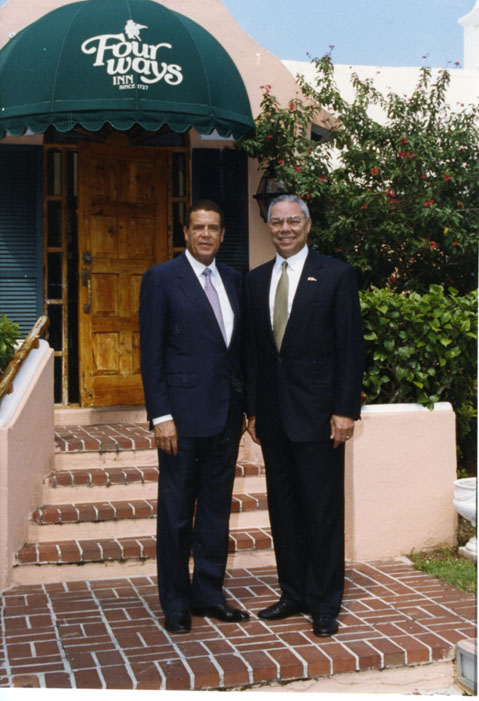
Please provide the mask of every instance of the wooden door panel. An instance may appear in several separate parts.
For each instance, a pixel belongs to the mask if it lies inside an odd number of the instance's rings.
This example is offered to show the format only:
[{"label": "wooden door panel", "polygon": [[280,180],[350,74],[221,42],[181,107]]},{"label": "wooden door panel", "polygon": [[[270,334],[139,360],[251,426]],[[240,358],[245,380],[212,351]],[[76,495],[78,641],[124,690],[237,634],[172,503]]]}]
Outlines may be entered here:
[{"label": "wooden door panel", "polygon": [[119,292],[121,285],[118,275],[110,274],[97,274],[92,277],[91,287],[92,285],[92,304],[91,313],[95,316],[118,316],[120,307],[119,296]]},{"label": "wooden door panel", "polygon": [[113,259],[118,258],[118,240],[117,223],[114,217],[97,215],[90,217],[91,240],[91,253],[93,258],[96,259],[99,257]]},{"label": "wooden door panel", "polygon": [[89,167],[89,183],[91,192],[94,198],[99,201],[105,200],[115,202],[118,200],[119,183],[118,182],[120,165],[117,160],[112,157],[108,158],[107,156],[99,157],[91,156]]},{"label": "wooden door panel", "polygon": [[97,333],[93,335],[93,342],[92,346],[93,354],[93,373],[96,375],[112,375],[117,374],[118,370],[120,353],[119,342],[119,333]]},{"label": "wooden door panel", "polygon": [[119,198],[121,202],[130,202],[137,203],[146,202],[151,203],[154,196],[154,176],[152,164],[138,161],[134,162],[130,161],[120,161]]},{"label": "wooden door panel", "polygon": [[168,256],[166,154],[159,149],[130,147],[122,135],[113,135],[112,141],[104,144],[84,142],[79,147],[79,257],[80,264],[79,343],[81,400],[82,406],[103,406],[123,404],[140,404],[144,402],[139,363],[138,305],[141,281],[144,271],[153,264],[166,260]]},{"label": "wooden door panel", "polygon": [[119,249],[119,258],[131,260],[148,261],[152,260],[154,256],[155,246],[155,218],[135,218],[131,216],[121,216],[119,219],[119,229],[118,233]]}]

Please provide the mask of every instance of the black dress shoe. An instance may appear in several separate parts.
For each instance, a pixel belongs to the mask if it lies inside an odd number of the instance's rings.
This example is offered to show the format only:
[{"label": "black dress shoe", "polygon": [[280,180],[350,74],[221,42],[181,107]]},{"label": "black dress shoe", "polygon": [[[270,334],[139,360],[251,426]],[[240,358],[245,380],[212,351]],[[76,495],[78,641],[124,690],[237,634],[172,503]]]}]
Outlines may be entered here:
[{"label": "black dress shoe", "polygon": [[178,612],[173,612],[165,615],[165,626],[166,630],[172,633],[188,633],[191,629],[191,619],[190,615],[188,611],[180,611]]},{"label": "black dress shoe", "polygon": [[229,606],[225,603],[213,606],[205,607],[192,607],[191,611],[193,615],[200,616],[206,616],[217,619],[224,622],[241,622],[249,619],[249,615],[246,611],[237,609]]},{"label": "black dress shoe", "polygon": [[338,630],[338,626],[337,622],[332,615],[321,615],[313,616],[313,632],[316,636],[323,637],[329,637],[335,634]]},{"label": "black dress shoe", "polygon": [[303,606],[291,604],[285,601],[280,601],[258,612],[259,617],[265,620],[279,620],[305,611]]}]

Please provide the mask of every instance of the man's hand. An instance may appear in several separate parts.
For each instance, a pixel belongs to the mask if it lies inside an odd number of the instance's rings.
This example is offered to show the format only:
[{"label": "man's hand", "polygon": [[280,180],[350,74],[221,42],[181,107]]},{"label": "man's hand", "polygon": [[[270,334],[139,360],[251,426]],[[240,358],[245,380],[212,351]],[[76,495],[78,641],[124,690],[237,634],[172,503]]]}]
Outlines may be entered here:
[{"label": "man's hand", "polygon": [[247,429],[251,437],[255,443],[260,444],[260,442],[258,438],[257,438],[255,426],[256,418],[251,416],[248,420],[248,425]]},{"label": "man's hand", "polygon": [[176,426],[173,420],[168,420],[159,423],[154,426],[155,443],[157,448],[167,453],[167,454],[176,456],[178,452],[178,440]]},{"label": "man's hand", "polygon": [[331,428],[331,434],[330,438],[334,441],[333,447],[337,448],[340,444],[345,442],[353,436],[354,430],[354,421],[352,418],[335,415],[332,415],[330,422]]}]

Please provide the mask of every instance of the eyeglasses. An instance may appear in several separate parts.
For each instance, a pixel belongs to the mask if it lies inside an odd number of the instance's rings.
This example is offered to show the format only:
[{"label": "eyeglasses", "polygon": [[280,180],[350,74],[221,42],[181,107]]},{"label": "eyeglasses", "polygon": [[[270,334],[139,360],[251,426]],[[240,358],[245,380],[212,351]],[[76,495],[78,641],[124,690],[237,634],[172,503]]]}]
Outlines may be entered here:
[{"label": "eyeglasses", "polygon": [[269,224],[272,229],[277,229],[282,228],[285,221],[289,227],[294,229],[300,227],[305,220],[304,217],[287,217],[285,218],[274,218],[269,221]]}]

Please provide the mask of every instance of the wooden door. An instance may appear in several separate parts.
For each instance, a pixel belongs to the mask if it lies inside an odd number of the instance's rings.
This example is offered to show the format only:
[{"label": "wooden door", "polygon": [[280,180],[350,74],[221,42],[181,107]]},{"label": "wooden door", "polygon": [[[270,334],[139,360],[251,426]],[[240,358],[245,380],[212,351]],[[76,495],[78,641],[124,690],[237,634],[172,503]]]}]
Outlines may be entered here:
[{"label": "wooden door", "polygon": [[138,315],[139,294],[142,275],[149,266],[168,259],[166,153],[158,149],[130,146],[124,134],[113,134],[105,144],[86,142],[79,146],[79,199],[78,203],[79,281],[79,339],[80,395],[82,406],[105,406],[142,404],[144,400],[140,373]]}]

